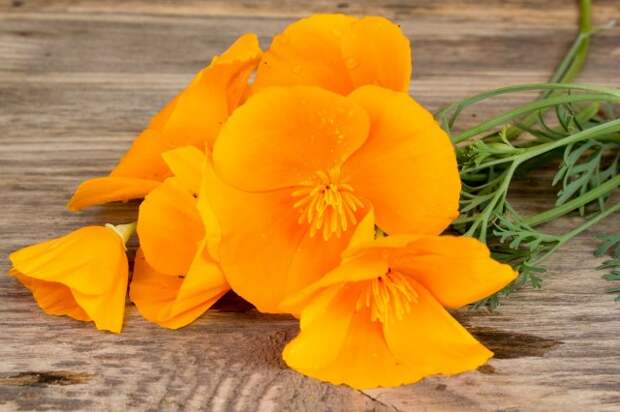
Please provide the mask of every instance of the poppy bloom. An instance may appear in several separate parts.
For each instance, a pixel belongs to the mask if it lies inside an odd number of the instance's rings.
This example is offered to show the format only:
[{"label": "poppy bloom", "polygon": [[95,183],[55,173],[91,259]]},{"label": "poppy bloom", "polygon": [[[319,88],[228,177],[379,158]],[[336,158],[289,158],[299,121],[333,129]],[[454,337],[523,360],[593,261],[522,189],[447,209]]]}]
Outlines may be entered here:
[{"label": "poppy bloom", "polygon": [[165,106],[151,121],[147,129],[138,136],[129,150],[108,176],[87,180],[80,185],[66,207],[73,211],[97,204],[141,198],[152,190],[169,175],[169,171],[161,157],[162,153],[177,147],[192,145],[201,149],[206,145],[212,145],[222,124],[229,115],[243,100],[249,91],[248,78],[258,63],[261,53],[256,35],[248,34],[242,36],[227,50],[221,55],[214,57],[210,65],[199,72],[186,89]]},{"label": "poppy bloom", "polygon": [[246,103],[235,111],[222,128],[213,150],[211,171],[205,177],[206,197],[221,227],[221,241],[218,251],[221,266],[233,290],[265,312],[280,312],[279,304],[284,297],[306,286],[337,265],[342,251],[348,244],[353,228],[372,206],[376,212],[378,225],[388,233],[417,233],[421,235],[435,235],[444,230],[457,215],[460,183],[453,146],[431,115],[406,94],[374,86],[364,86],[345,97],[317,87],[297,86],[284,88],[268,88],[250,97]]},{"label": "poppy bloom", "polygon": [[217,237],[217,228],[208,225],[209,217],[202,218],[197,207],[205,155],[194,146],[187,146],[163,153],[163,158],[174,175],[166,179],[163,183],[148,194],[140,206],[137,227],[141,248],[137,254],[130,289],[130,298],[145,318],[162,326],[175,329],[189,324],[202,314],[230,288],[217,264],[208,251],[208,244]]},{"label": "poppy bloom", "polygon": [[411,46],[408,39],[404,36],[399,27],[385,18],[376,16],[360,18],[336,14],[318,14],[295,22],[287,27],[282,33],[275,36],[268,50],[261,59],[253,88],[254,92],[273,86],[309,85],[316,86],[345,95],[364,85],[376,85],[397,91],[407,91],[412,72]]},{"label": "poppy bloom", "polygon": [[122,327],[125,307],[125,300],[128,277],[128,264],[124,245],[135,229],[135,224],[112,226],[88,226],[77,230],[62,237],[26,247],[9,255],[12,266],[10,273],[24,284],[32,293],[37,303],[45,313],[52,315],[66,315],[78,320],[93,321],[98,329],[119,333]]},{"label": "poppy bloom", "polygon": [[457,308],[485,297],[499,290],[515,278],[516,274],[509,266],[492,260],[486,246],[473,238],[446,236],[404,235],[389,236],[375,240],[373,218],[367,218],[358,228],[350,246],[344,254],[341,264],[318,281],[283,303],[292,312],[300,314],[300,334],[285,347],[283,358],[290,367],[306,375],[336,384],[346,384],[355,388],[368,388],[412,383],[426,376],[437,374],[450,375],[477,368],[493,354],[467,332],[444,308]]}]

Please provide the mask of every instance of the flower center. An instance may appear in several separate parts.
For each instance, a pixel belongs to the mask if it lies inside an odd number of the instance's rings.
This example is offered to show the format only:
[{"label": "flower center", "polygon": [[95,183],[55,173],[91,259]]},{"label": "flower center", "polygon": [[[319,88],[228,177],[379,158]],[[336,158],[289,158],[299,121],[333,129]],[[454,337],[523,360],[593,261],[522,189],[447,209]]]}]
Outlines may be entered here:
[{"label": "flower center", "polygon": [[318,231],[322,231],[323,238],[327,240],[333,235],[339,237],[350,227],[358,223],[354,212],[363,207],[363,203],[355,196],[353,187],[341,181],[339,168],[333,168],[327,172],[319,171],[311,178],[301,183],[297,189],[291,195],[298,199],[293,206],[300,211],[299,224],[305,223],[310,225],[310,236],[313,237]]},{"label": "flower center", "polygon": [[378,321],[385,323],[389,317],[394,316],[400,320],[411,311],[411,304],[417,302],[418,298],[417,294],[409,281],[400,272],[394,272],[390,269],[387,273],[375,279],[368,281],[364,287],[356,303],[356,310],[361,310],[369,307],[372,321]]}]

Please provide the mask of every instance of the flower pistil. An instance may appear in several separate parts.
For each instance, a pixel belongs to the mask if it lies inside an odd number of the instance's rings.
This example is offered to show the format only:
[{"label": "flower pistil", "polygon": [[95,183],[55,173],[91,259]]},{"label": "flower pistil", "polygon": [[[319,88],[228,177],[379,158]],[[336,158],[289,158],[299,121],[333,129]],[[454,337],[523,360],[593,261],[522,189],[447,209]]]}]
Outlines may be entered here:
[{"label": "flower pistil", "polygon": [[356,312],[367,308],[370,310],[371,320],[385,323],[390,316],[394,316],[401,321],[411,310],[411,304],[415,304],[418,299],[417,293],[405,276],[398,272],[389,269],[386,273],[374,279],[363,282],[365,283],[356,304]]}]

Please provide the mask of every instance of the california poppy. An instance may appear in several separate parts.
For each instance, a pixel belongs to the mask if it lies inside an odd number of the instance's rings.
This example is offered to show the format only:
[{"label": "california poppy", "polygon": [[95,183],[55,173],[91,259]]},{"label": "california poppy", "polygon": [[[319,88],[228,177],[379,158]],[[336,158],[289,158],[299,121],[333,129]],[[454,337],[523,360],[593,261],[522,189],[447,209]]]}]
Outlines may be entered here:
[{"label": "california poppy", "polygon": [[87,180],[80,185],[66,207],[73,211],[89,206],[108,202],[142,198],[171,174],[161,157],[162,153],[179,146],[191,145],[202,149],[206,145],[212,145],[222,124],[229,115],[242,101],[248,93],[248,78],[258,63],[261,53],[256,35],[247,34],[242,36],[227,50],[222,55],[214,57],[210,65],[199,72],[186,89],[165,106],[151,121],[147,129],[138,136],[129,150],[108,176]]},{"label": "california poppy", "polygon": [[300,334],[285,347],[283,358],[290,367],[304,374],[336,384],[346,384],[355,388],[367,388],[412,383],[428,375],[439,374],[450,375],[477,368],[493,354],[467,332],[444,308],[457,308],[492,294],[514,279],[517,274],[507,265],[498,263],[491,258],[487,247],[476,239],[465,237],[417,235],[396,235],[373,240],[375,230],[371,213],[359,227],[339,266],[315,283],[285,301],[283,306],[300,315]]},{"label": "california poppy", "polygon": [[10,273],[23,283],[30,290],[41,309],[51,315],[66,315],[78,320],[93,321],[98,329],[107,330],[117,333],[121,332],[125,307],[125,300],[128,277],[128,266],[125,245],[136,224],[115,226],[86,226],[62,237],[26,247],[13,253],[9,256],[12,266]]},{"label": "california poppy", "polygon": [[377,85],[397,91],[407,91],[412,72],[411,46],[408,40],[397,25],[382,17],[375,16],[360,18],[338,14],[318,14],[297,21],[290,25],[281,33],[274,37],[270,46],[263,56],[257,71],[256,81],[253,86],[254,92],[273,86],[307,85],[320,87],[341,94],[347,94],[363,85]]},{"label": "california poppy", "polygon": [[374,86],[363,86],[346,97],[316,87],[298,86],[283,88],[273,87],[256,94],[234,112],[223,127],[213,149],[211,172],[205,176],[206,197],[221,226],[220,263],[232,288],[262,311],[279,312],[279,303],[287,295],[307,286],[336,265],[357,222],[373,207],[376,211],[378,226],[393,234],[412,232],[424,235],[435,235],[444,230],[457,215],[460,183],[454,151],[451,142],[429,113],[406,94]]},{"label": "california poppy", "polygon": [[218,265],[208,252],[209,241],[217,237],[217,228],[210,227],[208,217],[202,218],[197,207],[203,166],[205,159],[204,153],[191,145],[163,153],[163,157],[174,174],[147,195],[140,206],[137,227],[141,248],[137,254],[130,289],[130,297],[144,317],[162,326],[175,329],[186,325],[197,318],[230,289]]}]

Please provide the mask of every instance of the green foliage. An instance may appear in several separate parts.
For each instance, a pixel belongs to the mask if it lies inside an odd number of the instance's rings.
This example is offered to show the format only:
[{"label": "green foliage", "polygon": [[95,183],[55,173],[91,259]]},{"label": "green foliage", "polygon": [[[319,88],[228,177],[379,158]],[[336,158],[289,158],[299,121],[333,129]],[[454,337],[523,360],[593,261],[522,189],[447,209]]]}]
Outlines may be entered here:
[{"label": "green foliage", "polygon": [[[519,272],[519,277],[505,289],[475,305],[495,307],[500,304],[501,298],[526,285],[538,288],[542,282],[541,275],[545,270],[541,263],[565,243],[595,223],[614,213],[618,206],[608,207],[608,197],[620,184],[620,118],[616,117],[614,107],[620,103],[620,91],[580,85],[547,84],[514,86],[507,88],[466,99],[439,113],[438,118],[457,143],[457,152],[462,182],[460,217],[454,223],[453,228],[464,235],[475,237],[488,244],[494,254],[515,267]],[[555,207],[533,216],[522,217],[508,200],[511,184],[516,179],[526,176],[533,171],[554,166],[556,170],[552,185],[557,187]],[[460,116],[468,106],[500,95],[525,90],[554,90],[553,94],[516,108],[459,133],[454,132]],[[586,220],[565,233],[554,235],[543,233],[536,226],[556,219],[576,210]],[[610,106],[612,110],[600,111],[601,105]],[[524,133],[517,134],[514,129]]]},{"label": "green foliage", "polygon": [[[608,205],[610,194],[620,186],[620,117],[616,110],[620,102],[620,90],[589,85],[571,84],[585,62],[591,36],[594,32],[591,20],[591,0],[580,0],[579,32],[572,46],[547,83],[516,85],[492,90],[457,101],[437,113],[436,118],[455,144],[462,182],[460,216],[452,226],[457,231],[487,243],[494,257],[515,267],[519,272],[518,278],[503,290],[473,305],[497,308],[502,298],[523,286],[541,287],[541,275],[545,270],[541,263],[569,240],[620,210],[620,203]],[[522,217],[508,201],[511,183],[538,169],[556,167],[553,186],[557,188],[555,206],[536,215]],[[506,95],[525,92],[539,92],[533,101],[520,105],[465,130],[459,130],[458,121],[467,109],[480,103]],[[564,233],[551,235],[542,232],[536,227],[578,210],[583,220],[575,227]],[[619,239],[614,237],[612,244],[608,238],[605,251],[614,246],[615,258],[604,263],[602,267],[613,270],[605,277],[611,280],[620,280]],[[614,288],[609,291],[620,294],[620,288]]]},{"label": "green foliage", "polygon": [[[596,269],[609,271],[602,277],[609,281],[620,281],[620,233],[606,235],[599,238],[602,242],[599,247],[595,250],[594,255],[598,257],[607,255],[611,255],[611,259],[605,261]],[[611,294],[617,294],[615,302],[620,303],[620,285],[608,289],[607,292]]]},{"label": "green foliage", "polygon": [[[565,204],[568,200],[576,198],[597,187],[617,175],[620,167],[620,153],[616,153],[615,157],[608,166],[604,166],[605,154],[613,151],[616,144],[606,144],[593,140],[578,143],[566,146],[562,162],[553,180],[553,185],[562,184],[558,194],[556,205]],[[597,199],[598,210],[603,210],[606,196]],[[581,216],[585,216],[585,205],[578,208]]]}]

